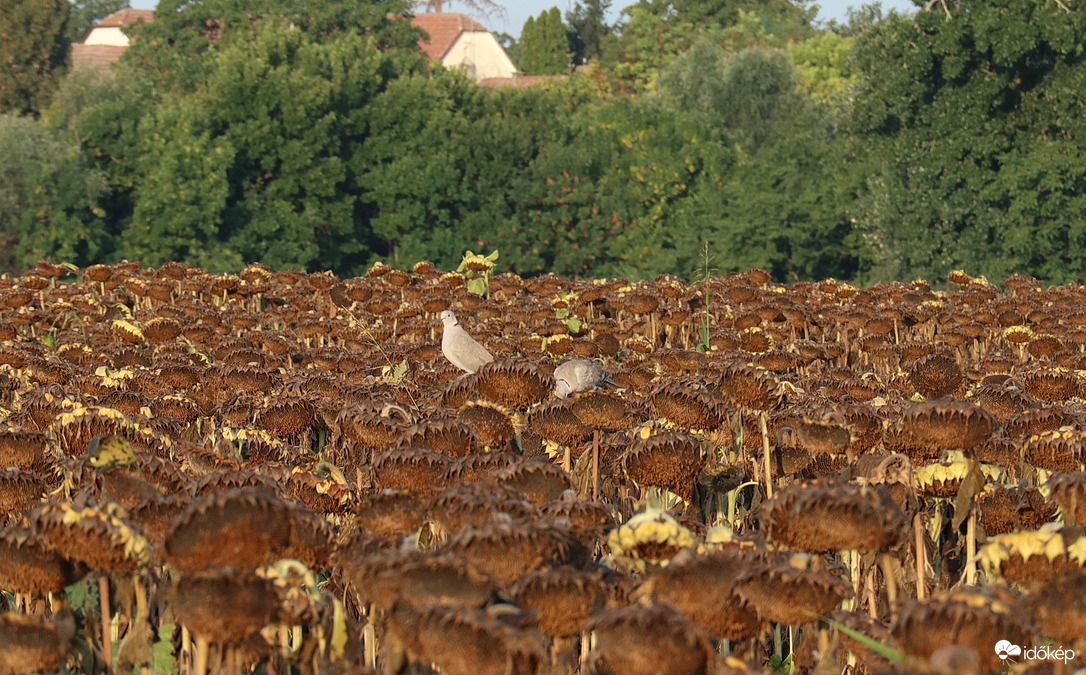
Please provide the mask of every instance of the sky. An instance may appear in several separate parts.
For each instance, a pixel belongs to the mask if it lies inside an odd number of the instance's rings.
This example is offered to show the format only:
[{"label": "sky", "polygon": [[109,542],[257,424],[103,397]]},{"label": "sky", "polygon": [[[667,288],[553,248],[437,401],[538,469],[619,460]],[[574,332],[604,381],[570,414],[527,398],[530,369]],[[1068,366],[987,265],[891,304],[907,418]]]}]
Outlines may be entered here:
[{"label": "sky", "polygon": [[[575,0],[507,0],[498,2],[507,9],[507,15],[505,19],[475,17],[491,31],[507,33],[515,37],[519,36],[524,23],[531,16],[537,16],[542,12],[556,6],[562,11],[563,15],[576,4]],[[819,19],[825,21],[830,19],[845,20],[849,7],[864,4],[870,0],[815,0],[820,7]],[[912,11],[916,6],[908,0],[881,0],[884,10],[895,9],[902,11]],[[612,0],[611,21],[616,20],[621,9],[631,3],[623,0]],[[140,9],[154,9],[157,0],[130,0],[132,7]],[[445,10],[451,12],[464,11],[464,5],[454,0],[446,0]]]}]

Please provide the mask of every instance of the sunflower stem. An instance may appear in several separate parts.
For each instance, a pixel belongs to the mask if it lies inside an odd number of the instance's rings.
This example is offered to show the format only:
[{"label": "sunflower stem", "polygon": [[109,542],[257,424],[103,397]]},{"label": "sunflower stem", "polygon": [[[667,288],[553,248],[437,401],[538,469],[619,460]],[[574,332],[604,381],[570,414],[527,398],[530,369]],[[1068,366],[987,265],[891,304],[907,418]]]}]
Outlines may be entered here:
[{"label": "sunflower stem", "polygon": [[207,637],[202,635],[197,635],[196,640],[196,650],[195,675],[207,675],[210,645]]},{"label": "sunflower stem", "polygon": [[[890,553],[882,553],[880,562],[887,591],[887,595],[889,610],[889,619],[892,623],[897,617],[897,607],[898,603],[897,592],[897,581],[893,573],[892,560]],[[918,585],[922,586],[923,582],[923,578],[918,578]]]},{"label": "sunflower stem", "polygon": [[593,429],[592,464],[592,481],[593,488],[592,497],[593,501],[598,501],[599,497],[599,429]]},{"label": "sunflower stem", "polygon": [[853,597],[842,602],[845,609],[858,609],[861,605],[859,600],[860,596],[860,578],[861,574],[860,567],[860,557],[857,550],[848,550],[847,553],[849,559],[850,579],[853,591]]},{"label": "sunflower stem", "polygon": [[181,649],[179,655],[180,673],[192,674],[192,637],[188,627],[183,625],[181,631]]},{"label": "sunflower stem", "polygon": [[966,584],[970,586],[975,586],[977,578],[977,560],[976,537],[976,510],[974,507],[971,511],[967,521],[967,538],[966,545],[967,557],[965,574],[966,576]]},{"label": "sunflower stem", "polygon": [[112,673],[112,640],[111,619],[109,599],[109,582],[108,578],[105,574],[101,574],[98,579],[100,600],[100,613],[102,634],[101,637],[104,665],[106,673]]},{"label": "sunflower stem", "polygon": [[788,625],[788,632],[789,656],[789,662],[788,671],[790,675],[794,675],[797,671],[795,655],[795,634],[796,628],[792,625]]},{"label": "sunflower stem", "polygon": [[763,411],[759,411],[759,419],[761,432],[766,488],[767,499],[773,498],[773,493],[771,467],[771,452],[768,433],[767,414]]},{"label": "sunflower stem", "polygon": [[924,600],[926,596],[925,571],[926,571],[926,554],[924,538],[924,531],[921,513],[914,514],[915,555],[917,586],[917,600]]}]

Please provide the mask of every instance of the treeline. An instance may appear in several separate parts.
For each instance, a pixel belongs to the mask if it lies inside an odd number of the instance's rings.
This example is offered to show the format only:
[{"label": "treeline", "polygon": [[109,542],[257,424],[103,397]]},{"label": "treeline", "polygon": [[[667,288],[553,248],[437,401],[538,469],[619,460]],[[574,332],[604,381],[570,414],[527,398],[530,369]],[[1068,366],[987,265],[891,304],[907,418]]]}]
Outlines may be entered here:
[{"label": "treeline", "polygon": [[[17,271],[42,258],[85,264],[129,258],[154,266],[171,259],[221,272],[258,260],[277,268],[331,269],[342,275],[358,275],[376,260],[403,265],[425,259],[453,268],[466,250],[500,250],[499,265],[522,274],[647,277],[666,272],[689,278],[759,265],[784,281],[832,276],[865,282],[920,275],[938,279],[959,266],[997,279],[1015,270],[1059,282],[1082,277],[1086,263],[1086,157],[1084,153],[1086,8],[1039,0],[960,0],[906,17],[865,8],[846,25],[815,26],[810,8],[785,0],[726,2],[644,0],[625,9],[618,27],[606,24],[606,0],[579,3],[565,17],[565,42],[555,30],[556,10],[532,20],[511,50],[523,67],[555,72],[555,44],[582,67],[529,88],[482,89],[459,72],[434,67],[418,51],[407,2],[366,0],[308,4],[293,0],[161,0],[154,23],[143,28],[115,76],[44,68],[0,73],[0,120],[0,270]],[[24,59],[49,52],[73,30],[53,17],[35,42],[10,46]],[[15,0],[27,13],[44,3]]]}]

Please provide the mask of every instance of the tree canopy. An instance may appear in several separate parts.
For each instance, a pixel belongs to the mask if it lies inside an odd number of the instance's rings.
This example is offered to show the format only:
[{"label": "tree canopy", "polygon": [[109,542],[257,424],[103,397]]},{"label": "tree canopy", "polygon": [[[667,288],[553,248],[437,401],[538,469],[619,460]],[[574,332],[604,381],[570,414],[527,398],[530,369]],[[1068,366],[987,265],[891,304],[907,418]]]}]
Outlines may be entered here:
[{"label": "tree canopy", "polygon": [[928,273],[961,267],[998,277],[1023,269],[1057,282],[1081,277],[1086,271],[1083,254],[1086,243],[1083,154],[1086,150],[1082,112],[1086,65],[1084,48],[1086,9],[1074,5],[1065,10],[1058,3],[962,0],[948,5],[948,12],[920,12],[914,17],[895,17],[872,26],[857,43],[856,60],[860,79],[850,124],[874,167],[864,199],[855,207],[856,220],[872,248],[872,274],[876,279]]},{"label": "tree canopy", "polygon": [[11,0],[0,14],[0,89],[0,113],[37,114],[46,106],[57,82],[66,69],[70,47],[67,29],[70,13],[69,0]]},{"label": "tree canopy", "polygon": [[16,271],[43,257],[86,264],[134,257],[151,266],[173,259],[223,272],[255,260],[274,266],[361,273],[377,259],[404,266],[424,258],[454,268],[464,250],[501,250],[500,265],[521,273],[646,277],[665,272],[690,277],[703,266],[706,245],[720,272],[760,266],[782,281],[832,276],[867,281],[922,275],[938,279],[953,267],[997,277],[1018,271],[1060,281],[1086,276],[1086,178],[1083,174],[1084,9],[1040,0],[951,0],[907,16],[862,7],[846,25],[813,23],[810,5],[782,0],[703,2],[643,0],[624,8],[617,24],[609,26],[606,0],[579,1],[564,18],[556,7],[530,19],[515,44],[523,73],[554,75],[535,87],[481,88],[465,72],[429,62],[419,51],[408,0],[350,0],[332,5],[281,0],[164,0],[112,75],[83,70],[62,76],[67,28],[116,6],[114,0],[89,0],[71,6],[51,0],[17,0],[17,11],[3,17],[19,48],[0,42],[11,68],[2,72],[0,150],[7,158],[0,193],[1,268]]}]

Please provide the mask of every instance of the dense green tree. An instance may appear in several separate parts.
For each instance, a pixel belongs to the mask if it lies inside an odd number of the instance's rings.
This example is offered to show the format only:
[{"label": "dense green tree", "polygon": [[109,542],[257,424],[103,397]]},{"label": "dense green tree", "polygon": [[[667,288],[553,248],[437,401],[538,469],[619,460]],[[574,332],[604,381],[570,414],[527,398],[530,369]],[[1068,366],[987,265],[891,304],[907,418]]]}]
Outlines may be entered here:
[{"label": "dense green tree", "polygon": [[61,79],[48,109],[43,112],[42,119],[50,128],[67,132],[77,149],[81,149],[91,134],[84,126],[84,114],[99,104],[116,101],[124,96],[125,92],[133,87],[137,79],[133,73],[125,72],[119,76],[114,72],[106,72],[91,68],[81,68],[71,72]]},{"label": "dense green tree", "polygon": [[298,0],[160,0],[156,10],[156,21],[141,29],[141,38],[126,51],[125,58],[139,70],[157,81],[160,87],[169,86],[181,91],[188,91],[198,86],[209,75],[210,61],[204,58],[236,42],[251,40],[262,24],[270,22],[283,30],[296,30],[324,40],[340,32],[353,30],[368,35],[376,47],[387,49],[413,49],[421,31],[411,26],[408,16],[410,0],[347,0],[333,3]]},{"label": "dense green tree", "polygon": [[520,68],[521,52],[521,48],[518,39],[509,34],[504,32],[497,31],[492,33],[511,60],[518,69]]},{"label": "dense green tree", "polygon": [[999,278],[1016,270],[1059,281],[1086,276],[1086,120],[1081,113],[1086,82],[1086,8],[1034,0],[963,0],[948,4],[949,13],[921,11],[913,17],[892,17],[868,29],[857,43],[856,60],[860,78],[852,122],[858,152],[867,151],[875,165],[868,195],[855,215],[874,252],[873,279],[903,278],[918,274],[939,279],[954,267]]},{"label": "dense green tree", "polygon": [[110,191],[98,203],[105,215],[100,222],[104,235],[113,241],[129,223],[134,209],[134,190],[144,177],[139,155],[148,148],[140,137],[140,125],[146,116],[150,122],[159,102],[152,87],[134,73],[122,70],[117,76],[97,77],[85,71],[77,71],[65,79],[45,117],[50,127],[67,134],[70,143],[81,149],[85,160],[108,177]]},{"label": "dense green tree", "polygon": [[801,86],[814,102],[826,109],[826,113],[836,117],[845,114],[851,89],[858,79],[850,63],[855,38],[843,36],[827,31],[806,40],[788,43],[788,50],[793,60]]},{"label": "dense green tree", "polygon": [[437,70],[432,77],[416,76],[394,81],[368,108],[370,135],[357,153],[351,167],[359,174],[374,233],[384,241],[384,256],[401,264],[424,258],[454,268],[464,249],[499,248],[502,231],[517,224],[519,205],[536,158],[543,149],[567,140],[567,120],[572,109],[585,105],[591,96],[572,87],[484,90],[465,78],[459,71]]},{"label": "dense green tree", "polygon": [[122,9],[130,7],[129,0],[69,0],[71,7],[66,40],[71,43],[78,43],[83,41],[89,31],[98,21],[107,16]]},{"label": "dense green tree", "polygon": [[578,65],[599,59],[603,52],[603,45],[613,32],[612,27],[608,25],[606,14],[612,4],[610,0],[587,0],[583,3],[577,2],[566,14],[566,21],[569,27],[569,41],[573,55],[573,62]]},{"label": "dense green tree", "polygon": [[439,13],[446,11],[448,5],[459,4],[464,6],[469,12],[491,17],[504,18],[506,12],[502,5],[491,0],[417,0],[414,4],[417,9],[424,12]]},{"label": "dense green tree", "polygon": [[47,105],[57,79],[65,70],[70,49],[66,31],[70,10],[68,0],[10,0],[0,12],[0,113],[36,114]]},{"label": "dense green tree", "polygon": [[846,212],[858,187],[836,142],[834,117],[810,98],[786,49],[749,48],[729,53],[715,38],[705,37],[671,63],[660,80],[659,100],[682,111],[701,113],[732,140],[739,149],[735,167],[716,191],[707,192],[705,224],[726,252],[717,256],[717,263],[724,269],[768,268],[779,280],[817,276],[850,276],[856,269],[855,239]]},{"label": "dense green tree", "polygon": [[356,272],[370,258],[368,223],[359,208],[356,178],[348,168],[349,159],[367,132],[366,105],[395,73],[394,56],[374,48],[372,40],[351,30],[320,39],[266,21],[250,41],[239,41],[214,54],[204,86],[190,94],[170,93],[136,129],[141,143],[134,156],[133,217],[118,237],[122,254],[141,259],[182,259],[220,270],[239,260],[261,260],[275,267],[323,267]]},{"label": "dense green tree", "polygon": [[797,109],[810,104],[797,88],[798,74],[787,52],[780,50],[755,48],[729,53],[710,39],[702,39],[690,50],[674,61],[661,79],[661,95],[679,109],[709,112],[727,128],[740,134],[756,149],[769,140],[782,116],[804,115],[810,111]]},{"label": "dense green tree", "polygon": [[688,276],[694,272],[701,245],[708,237],[698,204],[718,188],[735,156],[728,143],[696,114],[680,114],[649,101],[622,97],[601,106],[588,107],[573,117],[572,136],[567,143],[547,145],[533,165],[532,180],[522,193],[522,202],[498,249],[523,272],[549,272],[580,276],[628,276],[636,278],[667,272]]},{"label": "dense green tree", "polygon": [[817,7],[805,0],[640,0],[639,4],[658,16],[674,15],[680,17],[685,21],[706,27],[719,28],[730,26],[738,22],[743,13],[757,15],[761,20],[775,24],[786,25],[807,25],[817,16]]},{"label": "dense green tree", "polygon": [[623,15],[627,17],[621,28],[620,38],[608,42],[605,58],[620,90],[632,93],[655,90],[660,72],[676,57],[690,48],[700,34],[694,24],[674,13],[662,15],[655,13],[648,5],[640,4],[624,8]]},{"label": "dense green tree", "polygon": [[569,66],[569,46],[566,28],[562,21],[561,14],[557,7],[543,12],[536,18],[529,17],[522,30],[520,42],[521,48],[520,68],[527,74],[536,75],[554,75],[567,73]]},{"label": "dense green tree", "polygon": [[224,250],[221,230],[230,192],[229,173],[237,152],[226,139],[212,137],[205,111],[194,101],[177,100],[156,108],[154,114],[141,125],[142,147],[138,166],[141,174],[132,221],[117,240],[119,256],[155,266],[171,260],[200,265],[219,272],[238,267],[246,262],[236,251]]},{"label": "dense green tree", "polygon": [[102,212],[97,202],[108,190],[105,176],[84,163],[68,142],[32,118],[0,114],[0,155],[6,159],[0,166],[0,256],[0,271],[13,272],[25,269],[41,258],[50,258],[86,264],[100,256],[107,241],[97,221]]}]

